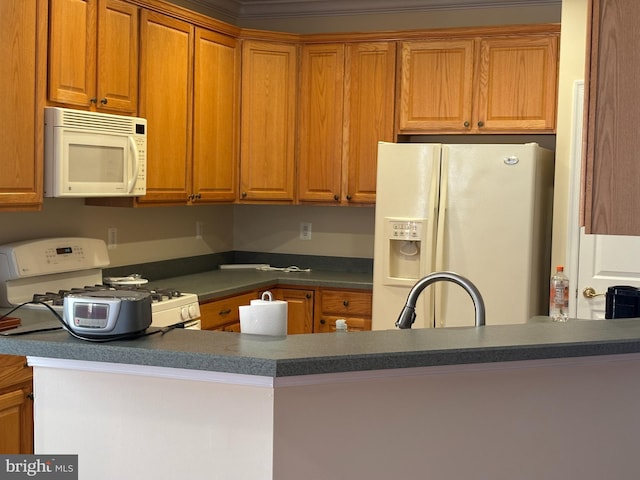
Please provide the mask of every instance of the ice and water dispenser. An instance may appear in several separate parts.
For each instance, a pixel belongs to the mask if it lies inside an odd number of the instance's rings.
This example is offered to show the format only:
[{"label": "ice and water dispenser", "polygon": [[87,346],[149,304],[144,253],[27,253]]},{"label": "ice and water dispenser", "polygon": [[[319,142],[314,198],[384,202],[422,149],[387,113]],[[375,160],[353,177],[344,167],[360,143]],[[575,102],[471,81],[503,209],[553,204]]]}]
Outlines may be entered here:
[{"label": "ice and water dispenser", "polygon": [[407,285],[411,286],[425,274],[421,266],[426,258],[427,253],[425,236],[427,229],[427,219],[405,218],[387,218],[384,221],[385,248],[384,255],[385,260],[384,285]]}]

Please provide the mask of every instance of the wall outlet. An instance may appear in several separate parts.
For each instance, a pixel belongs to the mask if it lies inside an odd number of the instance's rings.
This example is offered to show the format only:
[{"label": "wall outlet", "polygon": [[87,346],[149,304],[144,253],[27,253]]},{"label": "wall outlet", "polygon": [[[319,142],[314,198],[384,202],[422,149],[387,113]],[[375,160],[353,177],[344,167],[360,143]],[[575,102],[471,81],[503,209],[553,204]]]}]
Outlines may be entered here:
[{"label": "wall outlet", "polygon": [[109,249],[113,249],[117,248],[117,228],[115,227],[109,227],[107,231],[107,248]]},{"label": "wall outlet", "polygon": [[312,236],[312,223],[308,222],[301,222],[300,224],[300,228],[299,239],[302,240],[311,240]]}]

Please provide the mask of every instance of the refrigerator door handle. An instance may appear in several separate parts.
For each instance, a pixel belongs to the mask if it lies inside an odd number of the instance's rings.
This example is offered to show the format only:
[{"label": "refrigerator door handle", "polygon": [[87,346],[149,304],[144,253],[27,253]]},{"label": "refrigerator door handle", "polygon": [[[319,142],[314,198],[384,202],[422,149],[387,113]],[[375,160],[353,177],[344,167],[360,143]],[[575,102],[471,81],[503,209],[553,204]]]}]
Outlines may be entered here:
[{"label": "refrigerator door handle", "polygon": [[[436,271],[443,271],[445,263],[445,235],[447,216],[448,184],[448,175],[449,171],[448,164],[448,154],[447,150],[443,148],[441,155],[440,191],[437,226],[436,227],[436,252],[435,265]],[[435,291],[435,310],[434,314],[435,316],[433,324],[435,327],[444,326],[444,318],[442,310],[444,303],[444,285],[434,285]]]}]

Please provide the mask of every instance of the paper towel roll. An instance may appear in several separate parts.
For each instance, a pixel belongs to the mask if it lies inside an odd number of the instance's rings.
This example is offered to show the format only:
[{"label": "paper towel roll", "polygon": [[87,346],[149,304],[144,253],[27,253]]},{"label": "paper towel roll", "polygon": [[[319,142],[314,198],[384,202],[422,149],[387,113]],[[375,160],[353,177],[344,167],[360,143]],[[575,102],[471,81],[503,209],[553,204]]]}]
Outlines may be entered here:
[{"label": "paper towel roll", "polygon": [[240,324],[240,329],[241,333],[282,336],[287,335],[287,323],[288,305],[286,301],[274,301],[252,300],[251,305],[239,306]]}]

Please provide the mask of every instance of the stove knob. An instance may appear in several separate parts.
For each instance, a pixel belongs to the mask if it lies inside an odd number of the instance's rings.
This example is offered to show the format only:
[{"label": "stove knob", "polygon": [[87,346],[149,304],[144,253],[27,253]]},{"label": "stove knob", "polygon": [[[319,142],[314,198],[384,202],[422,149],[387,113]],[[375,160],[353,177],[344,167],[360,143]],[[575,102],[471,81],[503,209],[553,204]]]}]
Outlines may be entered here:
[{"label": "stove knob", "polygon": [[190,318],[199,318],[200,316],[200,311],[198,303],[189,305],[188,310],[189,308],[189,314]]}]

